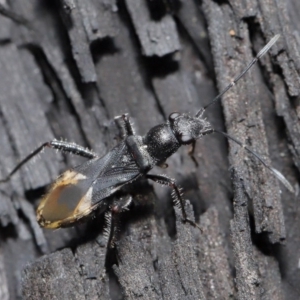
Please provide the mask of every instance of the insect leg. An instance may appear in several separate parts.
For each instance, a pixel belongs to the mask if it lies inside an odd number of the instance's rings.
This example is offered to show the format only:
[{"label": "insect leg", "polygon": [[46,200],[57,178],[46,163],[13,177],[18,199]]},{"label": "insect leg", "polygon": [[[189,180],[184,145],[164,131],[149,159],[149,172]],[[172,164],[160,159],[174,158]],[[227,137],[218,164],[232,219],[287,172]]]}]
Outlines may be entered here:
[{"label": "insect leg", "polygon": [[150,179],[155,182],[160,184],[169,186],[173,189],[173,193],[172,194],[174,201],[174,205],[178,205],[181,209],[182,213],[183,222],[187,222],[196,227],[198,227],[198,225],[193,221],[187,218],[187,214],[186,213],[184,204],[184,200],[182,197],[181,189],[177,185],[175,180],[163,175],[158,175],[148,174],[147,173],[146,178]]},{"label": "insect leg", "polygon": [[193,141],[191,145],[191,147],[188,152],[188,154],[194,163],[197,168],[199,165],[197,160],[194,155],[195,148],[196,144],[196,141]]},{"label": "insect leg", "polygon": [[124,124],[125,132],[127,136],[134,135],[134,131],[130,121],[130,118],[128,114],[123,114],[122,117]]},{"label": "insect leg", "polygon": [[129,197],[123,198],[117,201],[114,201],[109,210],[106,214],[105,216],[106,224],[105,234],[107,237],[107,248],[110,249],[114,248],[117,237],[120,213],[124,212],[124,211],[128,210],[129,205],[132,203],[132,198],[130,195]]},{"label": "insect leg", "polygon": [[48,143],[45,143],[44,145],[50,148],[56,149],[61,151],[71,153],[80,156],[90,159],[96,158],[98,156],[94,152],[84,147],[77,144],[64,141],[59,141],[54,139],[54,140]]},{"label": "insect leg", "polygon": [[46,147],[56,149],[63,152],[67,152],[75,154],[89,159],[96,158],[97,156],[96,154],[89,150],[81,146],[74,143],[71,143],[63,141],[59,141],[54,139],[53,141],[47,142],[43,144],[36,149],[30,154],[18,163],[14,169],[8,174],[6,178],[0,180],[0,183],[7,182],[12,176],[14,174],[25,164],[39,153],[45,149]]},{"label": "insect leg", "polygon": [[124,124],[123,126],[125,133],[125,137],[132,135],[134,135],[134,131],[132,125],[130,121],[130,118],[128,114],[123,114],[120,116],[118,116],[114,118],[116,120],[122,118],[123,124]]}]

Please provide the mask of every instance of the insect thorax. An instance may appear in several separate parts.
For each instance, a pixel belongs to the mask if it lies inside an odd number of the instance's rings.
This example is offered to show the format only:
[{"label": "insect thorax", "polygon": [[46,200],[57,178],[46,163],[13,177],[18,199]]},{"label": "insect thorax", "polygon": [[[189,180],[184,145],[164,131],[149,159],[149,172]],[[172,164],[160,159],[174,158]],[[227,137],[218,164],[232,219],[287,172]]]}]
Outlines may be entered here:
[{"label": "insect thorax", "polygon": [[134,160],[139,168],[140,173],[146,173],[151,169],[152,169],[155,163],[153,159],[149,153],[148,152],[147,146],[143,143],[143,140],[141,136],[136,135],[132,135],[127,137],[125,141],[129,151],[134,159]]},{"label": "insect thorax", "polygon": [[143,139],[145,146],[147,146],[147,150],[151,157],[155,160],[155,164],[159,164],[163,162],[174,153],[176,152],[181,145],[180,144],[174,134],[169,124],[170,123],[165,123],[156,126],[150,129],[148,133],[145,135]]}]

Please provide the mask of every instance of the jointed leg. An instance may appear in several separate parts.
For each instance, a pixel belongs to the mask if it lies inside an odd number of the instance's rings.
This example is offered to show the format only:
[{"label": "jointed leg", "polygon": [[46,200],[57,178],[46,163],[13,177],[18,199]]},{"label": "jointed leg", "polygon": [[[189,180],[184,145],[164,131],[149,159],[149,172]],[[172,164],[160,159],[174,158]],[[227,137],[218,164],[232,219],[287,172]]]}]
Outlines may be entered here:
[{"label": "jointed leg", "polygon": [[198,163],[194,155],[195,148],[196,144],[196,141],[193,141],[192,145],[191,143],[191,148],[189,149],[188,154],[195,164],[195,165],[197,168],[199,164]]},{"label": "jointed leg", "polygon": [[124,212],[124,211],[128,210],[129,205],[132,203],[132,197],[130,196],[128,197],[119,199],[118,201],[114,201],[112,205],[110,206],[110,210],[106,213],[105,217],[106,221],[106,226],[105,233],[108,237],[107,248],[110,249],[114,248],[116,239],[117,239],[118,227],[120,213]]},{"label": "jointed leg", "polygon": [[96,158],[98,156],[94,152],[84,147],[77,144],[63,141],[61,141],[54,139],[54,140],[48,143],[46,143],[43,145],[47,144],[46,146],[51,148],[59,150],[63,152],[67,152],[70,153],[83,157],[90,159]]},{"label": "jointed leg", "polygon": [[123,126],[125,133],[125,137],[127,136],[134,135],[134,131],[132,126],[130,122],[130,118],[128,114],[123,114],[123,115],[115,117],[114,119],[116,120],[120,118],[122,118],[123,124],[124,124]]},{"label": "jointed leg", "polygon": [[53,141],[47,142],[43,144],[39,147],[17,164],[15,168],[8,174],[6,178],[0,180],[0,183],[5,182],[7,182],[12,176],[14,174],[25,164],[31,159],[46,148],[46,147],[56,149],[61,151],[66,152],[72,153],[89,159],[96,158],[97,156],[96,154],[89,150],[81,146],[74,143],[71,143],[63,141],[59,141],[54,139]]},{"label": "jointed leg", "polygon": [[173,190],[172,197],[173,195],[174,200],[174,204],[180,206],[182,212],[183,222],[187,222],[194,226],[199,227],[196,223],[189,219],[187,217],[186,210],[185,212],[184,200],[182,197],[181,189],[179,188],[174,179],[169,178],[163,175],[157,175],[147,174],[146,177],[160,184],[170,186]]}]

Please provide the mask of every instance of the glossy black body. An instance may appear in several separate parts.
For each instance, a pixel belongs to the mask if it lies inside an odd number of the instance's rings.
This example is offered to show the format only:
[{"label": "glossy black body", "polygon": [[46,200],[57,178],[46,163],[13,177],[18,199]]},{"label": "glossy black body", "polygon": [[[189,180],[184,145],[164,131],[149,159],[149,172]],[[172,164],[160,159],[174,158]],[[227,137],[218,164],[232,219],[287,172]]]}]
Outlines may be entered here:
[{"label": "glossy black body", "polygon": [[91,158],[86,162],[72,169],[65,171],[53,184],[49,191],[43,198],[37,210],[37,220],[42,227],[53,228],[66,227],[89,215],[96,209],[103,212],[109,207],[111,218],[117,218],[118,214],[128,207],[131,201],[117,200],[112,202],[111,195],[125,186],[143,176],[158,183],[170,186],[173,190],[174,203],[180,207],[183,215],[183,221],[187,221],[182,195],[179,188],[174,180],[163,175],[151,175],[147,173],[156,165],[162,166],[165,162],[181,145],[192,144],[203,135],[213,132],[209,124],[201,117],[192,117],[187,114],[172,113],[167,122],[151,128],[145,136],[135,135],[127,114],[122,116],[124,132],[124,139],[101,158],[80,146],[62,141],[54,141],[44,144],[40,149],[46,146]]},{"label": "glossy black body", "polygon": [[[176,118],[171,119],[165,123],[156,126],[150,129],[148,133],[144,136],[132,134],[125,134],[124,140],[117,145],[104,156],[100,158],[93,159],[75,168],[75,171],[86,176],[92,183],[93,187],[93,204],[98,203],[126,185],[146,174],[156,165],[161,165],[169,157],[178,150],[180,146],[192,143],[201,136],[212,132],[210,124],[200,118],[195,118],[185,114],[172,113],[171,116],[176,114]],[[190,139],[182,141],[183,136]]]}]

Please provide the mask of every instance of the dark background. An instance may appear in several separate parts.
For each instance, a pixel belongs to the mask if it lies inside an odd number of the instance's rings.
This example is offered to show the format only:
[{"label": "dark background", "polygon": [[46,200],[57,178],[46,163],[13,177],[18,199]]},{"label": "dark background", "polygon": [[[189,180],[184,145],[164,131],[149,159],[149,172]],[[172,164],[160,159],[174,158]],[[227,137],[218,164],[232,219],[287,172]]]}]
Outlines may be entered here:
[{"label": "dark background", "polygon": [[[62,138],[90,148],[102,155],[117,143],[114,116],[127,112],[133,119],[137,133],[144,134],[153,126],[162,122],[174,111],[195,113],[202,106],[208,103],[252,58],[275,34],[281,34],[279,41],[243,79],[223,97],[222,103],[209,108],[206,115],[216,129],[225,130],[254,149],[269,163],[284,174],[295,187],[296,194],[290,193],[254,158],[238,146],[215,134],[198,141],[195,154],[199,163],[197,168],[187,155],[188,147],[184,147],[168,160],[168,169],[155,168],[152,173],[163,173],[176,178],[184,190],[184,197],[192,203],[197,221],[202,225],[203,232],[182,223],[173,211],[170,189],[138,181],[133,187],[136,204],[132,212],[124,214],[118,246],[119,265],[113,252],[107,256],[103,236],[103,215],[70,229],[42,230],[35,221],[35,208],[48,185],[68,166],[75,166],[83,159],[47,150],[21,170],[9,183],[1,185],[0,218],[0,299],[265,299],[300,299],[300,256],[298,176],[300,165],[300,110],[299,101],[300,43],[299,0],[242,0],[238,1],[188,0],[88,0],[84,1],[74,0],[17,0],[0,2],[0,174],[4,177],[19,160],[45,141]],[[194,217],[189,205],[189,216]]]}]

